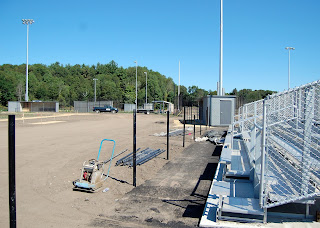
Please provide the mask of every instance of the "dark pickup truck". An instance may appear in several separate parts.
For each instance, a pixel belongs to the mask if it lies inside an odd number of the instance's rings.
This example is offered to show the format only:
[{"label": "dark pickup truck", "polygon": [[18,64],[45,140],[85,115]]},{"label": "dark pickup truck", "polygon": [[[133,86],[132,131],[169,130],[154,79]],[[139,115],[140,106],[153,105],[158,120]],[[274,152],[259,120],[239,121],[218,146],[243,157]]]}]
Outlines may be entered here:
[{"label": "dark pickup truck", "polygon": [[113,107],[109,105],[105,105],[104,107],[93,107],[93,111],[97,113],[104,112],[108,112],[117,113],[118,111],[118,109]]}]

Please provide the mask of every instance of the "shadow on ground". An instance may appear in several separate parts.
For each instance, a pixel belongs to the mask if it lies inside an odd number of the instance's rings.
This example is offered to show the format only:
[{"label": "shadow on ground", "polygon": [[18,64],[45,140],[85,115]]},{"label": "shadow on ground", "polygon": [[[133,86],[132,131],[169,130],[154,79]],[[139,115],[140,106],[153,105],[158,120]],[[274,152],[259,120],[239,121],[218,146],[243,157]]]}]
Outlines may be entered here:
[{"label": "shadow on ground", "polygon": [[177,157],[166,164],[158,173],[156,177],[135,188],[118,201],[115,210],[114,215],[102,216],[106,219],[96,218],[99,220],[93,220],[90,226],[121,227],[127,226],[132,227],[141,227],[145,226],[160,227],[194,227],[198,225],[202,214],[219,159],[222,147],[213,144],[209,142],[193,143],[187,148]]}]

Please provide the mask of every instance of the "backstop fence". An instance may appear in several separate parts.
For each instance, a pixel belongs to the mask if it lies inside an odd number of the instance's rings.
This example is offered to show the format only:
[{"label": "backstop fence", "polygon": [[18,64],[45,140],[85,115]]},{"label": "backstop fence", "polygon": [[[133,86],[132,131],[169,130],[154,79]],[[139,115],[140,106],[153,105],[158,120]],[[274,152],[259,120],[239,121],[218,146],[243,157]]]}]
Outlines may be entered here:
[{"label": "backstop fence", "polygon": [[264,99],[240,107],[234,121],[232,134],[234,138],[241,133],[246,145],[251,165],[254,169],[253,173],[253,177],[256,195],[259,197],[261,207],[265,208],[269,208],[293,202],[302,202],[307,203],[316,196],[320,195],[320,87],[320,81],[316,81],[284,92],[271,95]]},{"label": "backstop fence", "polygon": [[74,110],[81,113],[90,112],[94,111],[93,110],[93,107],[102,107],[106,105],[114,106],[113,105],[113,101],[95,101],[97,102],[89,101],[74,101]]}]

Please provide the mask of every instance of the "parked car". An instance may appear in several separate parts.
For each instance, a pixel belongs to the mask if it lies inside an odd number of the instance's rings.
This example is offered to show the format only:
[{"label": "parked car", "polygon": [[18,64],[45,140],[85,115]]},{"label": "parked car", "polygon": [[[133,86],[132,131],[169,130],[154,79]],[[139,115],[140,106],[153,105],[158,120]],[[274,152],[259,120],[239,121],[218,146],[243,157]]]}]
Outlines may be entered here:
[{"label": "parked car", "polygon": [[118,109],[113,107],[109,105],[105,105],[104,107],[93,107],[93,111],[97,113],[104,112],[108,112],[117,113],[118,111]]}]

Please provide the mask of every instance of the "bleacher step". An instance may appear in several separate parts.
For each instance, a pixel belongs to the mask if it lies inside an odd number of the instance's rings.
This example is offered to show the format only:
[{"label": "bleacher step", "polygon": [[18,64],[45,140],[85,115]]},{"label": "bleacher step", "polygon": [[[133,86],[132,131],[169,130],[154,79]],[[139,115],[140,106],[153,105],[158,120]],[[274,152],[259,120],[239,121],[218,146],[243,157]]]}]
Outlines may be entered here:
[{"label": "bleacher step", "polygon": [[259,203],[259,199],[254,198],[250,198],[230,197],[224,197],[223,200],[222,212],[236,213],[240,214],[244,214],[259,215],[263,216],[264,212],[263,208],[260,207]]},{"label": "bleacher step", "polygon": [[263,218],[261,219],[246,218],[238,217],[225,216],[221,216],[220,220],[229,221],[238,222],[242,222],[257,223],[263,223]]}]

